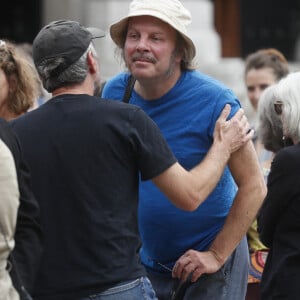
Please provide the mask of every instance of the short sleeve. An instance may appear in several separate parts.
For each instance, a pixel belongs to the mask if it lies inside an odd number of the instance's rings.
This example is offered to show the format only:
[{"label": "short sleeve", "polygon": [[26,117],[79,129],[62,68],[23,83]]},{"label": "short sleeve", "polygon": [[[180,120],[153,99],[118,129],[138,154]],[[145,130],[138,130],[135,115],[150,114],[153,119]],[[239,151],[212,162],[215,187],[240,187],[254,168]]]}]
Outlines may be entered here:
[{"label": "short sleeve", "polygon": [[142,180],[147,180],[152,178],[160,174],[175,163],[177,161],[175,157],[169,147],[159,128],[149,116],[141,109],[137,108],[132,122],[132,126],[130,130],[130,139],[135,150],[138,155],[138,162]]}]

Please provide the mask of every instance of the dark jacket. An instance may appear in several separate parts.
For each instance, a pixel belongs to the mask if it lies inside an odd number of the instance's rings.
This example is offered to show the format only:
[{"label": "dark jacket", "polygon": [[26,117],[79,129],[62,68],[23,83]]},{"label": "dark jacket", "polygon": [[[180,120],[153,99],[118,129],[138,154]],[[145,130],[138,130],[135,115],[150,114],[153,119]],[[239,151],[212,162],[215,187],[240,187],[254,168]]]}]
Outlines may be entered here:
[{"label": "dark jacket", "polygon": [[271,171],[268,178],[268,192],[260,212],[258,219],[258,228],[262,242],[267,246],[271,248],[266,262],[262,278],[261,286],[262,290],[262,300],[280,299],[291,300],[298,299],[300,292],[300,248],[300,144],[282,149],[275,157],[271,167]]},{"label": "dark jacket", "polygon": [[13,262],[13,266],[11,274],[12,280],[15,287],[19,292],[21,296],[20,285],[22,282],[27,290],[31,293],[42,250],[42,236],[39,217],[39,206],[31,190],[30,178],[28,170],[22,156],[22,154],[19,143],[16,136],[10,128],[9,123],[2,119],[0,119],[0,137],[10,150],[14,158],[16,167],[17,174],[20,193],[20,204],[18,212],[15,236],[15,247],[10,258]]}]

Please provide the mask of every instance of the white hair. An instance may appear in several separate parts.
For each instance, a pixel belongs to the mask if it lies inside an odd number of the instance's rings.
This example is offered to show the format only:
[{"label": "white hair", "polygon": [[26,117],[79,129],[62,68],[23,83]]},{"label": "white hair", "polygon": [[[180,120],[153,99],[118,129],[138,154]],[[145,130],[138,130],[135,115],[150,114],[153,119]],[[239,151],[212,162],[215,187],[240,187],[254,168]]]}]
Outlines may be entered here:
[{"label": "white hair", "polygon": [[274,102],[277,100],[275,95],[277,83],[266,88],[262,93],[258,102],[258,125],[257,129],[258,135],[262,142],[262,143],[267,150],[274,152],[278,151],[284,146],[283,141],[283,134],[281,118],[276,114],[274,107]]},{"label": "white hair", "polygon": [[300,139],[300,72],[295,72],[288,75],[288,76],[280,80],[277,87],[276,92],[276,100],[283,101],[283,109],[282,113],[283,119],[283,126],[284,134],[292,138]]}]

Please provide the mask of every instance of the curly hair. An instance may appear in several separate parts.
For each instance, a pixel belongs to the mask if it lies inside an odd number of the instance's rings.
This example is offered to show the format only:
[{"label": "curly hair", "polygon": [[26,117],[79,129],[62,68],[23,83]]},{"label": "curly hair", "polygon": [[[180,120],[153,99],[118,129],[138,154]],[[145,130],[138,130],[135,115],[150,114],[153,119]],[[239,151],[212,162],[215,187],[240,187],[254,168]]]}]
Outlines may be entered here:
[{"label": "curly hair", "polygon": [[37,77],[37,73],[34,67],[27,58],[18,51],[13,43],[5,41],[1,41],[0,48],[0,67],[3,71],[6,77],[9,85],[12,85],[15,80],[14,88],[11,88],[6,102],[8,110],[17,116],[18,116],[28,111],[34,105],[34,101],[37,99],[39,92],[38,82]]}]

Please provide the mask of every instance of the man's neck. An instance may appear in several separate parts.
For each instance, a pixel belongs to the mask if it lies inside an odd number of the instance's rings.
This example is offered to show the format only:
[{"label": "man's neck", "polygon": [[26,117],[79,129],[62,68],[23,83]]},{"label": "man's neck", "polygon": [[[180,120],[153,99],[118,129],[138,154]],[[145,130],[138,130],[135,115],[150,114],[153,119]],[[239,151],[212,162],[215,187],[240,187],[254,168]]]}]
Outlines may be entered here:
[{"label": "man's neck", "polygon": [[86,78],[82,83],[76,84],[71,85],[58,88],[53,91],[52,94],[53,97],[65,94],[84,94],[93,95],[94,87],[93,82],[88,78]]}]

